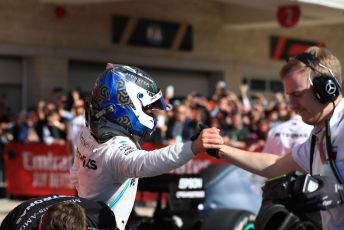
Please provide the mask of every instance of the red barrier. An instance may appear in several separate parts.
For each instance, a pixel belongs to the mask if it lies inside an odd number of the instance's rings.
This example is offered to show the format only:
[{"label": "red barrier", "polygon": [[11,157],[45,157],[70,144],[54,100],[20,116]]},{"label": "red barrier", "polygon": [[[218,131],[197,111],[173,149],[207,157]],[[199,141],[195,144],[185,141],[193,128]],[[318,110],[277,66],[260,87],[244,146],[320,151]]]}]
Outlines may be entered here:
[{"label": "red barrier", "polygon": [[[70,155],[67,151],[65,145],[26,144],[11,143],[6,145],[4,153],[6,180],[7,185],[6,188],[9,195],[37,196],[53,194],[76,195],[76,192],[70,180],[69,175],[70,164],[71,162]],[[222,164],[227,162],[222,160],[218,160],[203,153],[202,153],[195,156],[191,161],[179,168],[172,171],[174,173],[184,174],[187,173],[198,173],[209,165],[212,164]],[[146,150],[151,150],[163,147],[163,145],[158,145],[150,143],[143,143],[142,148]]]},{"label": "red barrier", "polygon": [[6,185],[7,193],[13,195],[36,196],[51,194],[75,195],[76,193],[74,187],[70,181],[69,176],[70,163],[71,163],[70,155],[67,151],[65,145],[23,144],[12,143],[5,146],[4,157],[5,161]]}]

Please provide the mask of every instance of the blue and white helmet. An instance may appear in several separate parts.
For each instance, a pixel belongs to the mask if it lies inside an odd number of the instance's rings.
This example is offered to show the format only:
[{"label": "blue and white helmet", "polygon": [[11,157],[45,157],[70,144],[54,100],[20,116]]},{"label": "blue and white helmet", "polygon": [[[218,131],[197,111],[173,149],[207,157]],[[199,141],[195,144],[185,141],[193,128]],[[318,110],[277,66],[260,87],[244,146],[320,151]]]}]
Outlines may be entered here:
[{"label": "blue and white helmet", "polygon": [[[154,131],[157,123],[157,121],[153,113],[149,113],[150,110],[158,109],[159,110],[169,110],[171,105],[166,105],[161,91],[157,86],[154,80],[146,73],[139,68],[120,65],[122,66],[116,66],[105,71],[96,81],[91,94],[91,105],[95,117],[101,121],[113,123],[122,127],[126,130],[135,135],[142,137],[149,135]],[[92,124],[91,127],[91,132],[96,130],[92,130]]]}]

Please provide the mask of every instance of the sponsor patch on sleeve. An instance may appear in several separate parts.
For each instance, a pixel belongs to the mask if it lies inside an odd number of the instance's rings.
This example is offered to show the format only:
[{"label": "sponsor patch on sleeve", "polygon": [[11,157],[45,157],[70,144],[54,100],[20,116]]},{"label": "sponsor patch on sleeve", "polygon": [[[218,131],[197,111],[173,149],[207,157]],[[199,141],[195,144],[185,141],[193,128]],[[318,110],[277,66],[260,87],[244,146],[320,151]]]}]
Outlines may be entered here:
[{"label": "sponsor patch on sleeve", "polygon": [[122,144],[119,146],[119,150],[125,154],[123,155],[127,155],[136,150],[135,148],[128,144],[127,145],[127,141],[126,143],[124,140],[125,144],[122,143],[122,140],[120,143]]}]

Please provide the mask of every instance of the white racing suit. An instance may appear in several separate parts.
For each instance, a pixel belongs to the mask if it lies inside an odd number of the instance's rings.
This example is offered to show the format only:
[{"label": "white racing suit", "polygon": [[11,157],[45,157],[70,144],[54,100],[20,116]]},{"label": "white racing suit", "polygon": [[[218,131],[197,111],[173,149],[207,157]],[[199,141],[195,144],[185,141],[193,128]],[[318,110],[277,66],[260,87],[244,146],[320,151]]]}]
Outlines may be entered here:
[{"label": "white racing suit", "polygon": [[137,190],[138,177],[149,177],[166,173],[173,169],[181,166],[191,159],[194,155],[191,149],[191,141],[168,146],[157,150],[147,151],[138,149],[135,144],[130,138],[123,136],[116,136],[112,138],[104,143],[98,143],[90,133],[89,128],[85,128],[81,131],[77,146],[77,153],[74,160],[74,164],[71,170],[71,179],[77,190],[80,197],[87,198],[93,200],[98,200],[106,202],[115,214],[117,225],[120,230],[124,230],[134,204]]}]

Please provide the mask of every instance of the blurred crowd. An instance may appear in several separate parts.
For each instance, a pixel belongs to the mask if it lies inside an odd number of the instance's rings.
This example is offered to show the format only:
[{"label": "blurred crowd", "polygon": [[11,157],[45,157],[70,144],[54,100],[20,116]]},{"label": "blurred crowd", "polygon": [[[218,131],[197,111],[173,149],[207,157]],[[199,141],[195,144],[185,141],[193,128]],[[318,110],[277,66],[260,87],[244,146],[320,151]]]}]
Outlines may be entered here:
[{"label": "blurred crowd", "polygon": [[166,112],[162,112],[158,116],[158,123],[157,130],[148,140],[156,143],[169,144],[181,141],[189,140],[192,135],[196,132],[200,123],[213,127],[217,127],[222,131],[221,135],[224,137],[225,143],[236,147],[253,151],[262,151],[268,132],[271,127],[289,119],[291,114],[287,106],[287,100],[281,92],[273,93],[267,97],[262,93],[249,94],[249,88],[248,84],[241,84],[239,87],[241,93],[237,94],[227,89],[225,81],[218,81],[215,87],[212,97],[208,98],[196,92],[192,92],[183,99],[166,98],[167,101],[173,105],[173,110]]},{"label": "blurred crowd", "polygon": [[[261,93],[257,93],[248,95],[249,89],[247,84],[239,85],[240,93],[237,94],[227,88],[225,81],[218,81],[210,99],[196,92],[192,92],[184,98],[178,99],[166,94],[166,101],[173,105],[173,109],[167,112],[163,111],[156,114],[158,122],[156,131],[146,140],[157,144],[171,144],[177,142],[189,140],[192,135],[197,131],[198,124],[202,123],[206,125],[218,127],[221,131],[226,143],[237,147],[254,151],[262,150],[269,128],[288,119],[290,115],[285,98],[281,92],[273,93],[268,97]],[[26,143],[65,144],[72,153],[78,131],[85,125],[84,111],[85,97],[77,90],[73,90],[69,93],[52,91],[49,101],[39,101],[35,107],[27,109],[12,115],[6,102],[0,102],[0,142],[2,147],[8,142]]]},{"label": "blurred crowd", "polygon": [[84,105],[85,98],[81,95],[80,90],[74,89],[69,94],[61,90],[52,90],[47,101],[40,100],[35,107],[28,108],[19,112],[18,114],[13,114],[5,102],[0,102],[0,144],[1,146],[0,153],[2,153],[4,145],[11,142],[22,143],[22,144],[31,143],[60,144],[66,144],[70,151],[73,151],[72,147],[75,142],[78,130],[85,125],[84,112],[85,110]]}]

